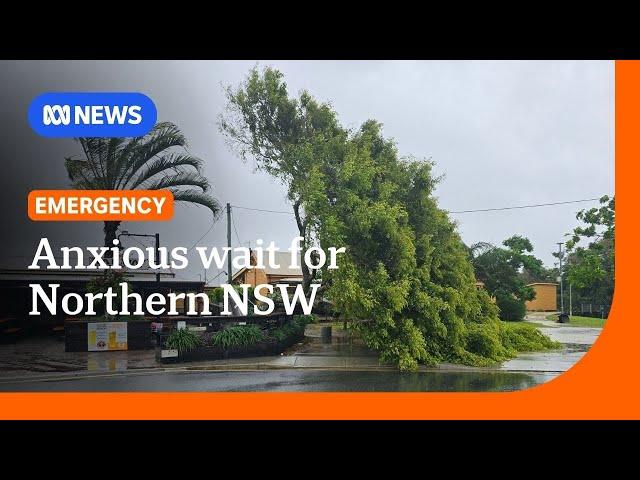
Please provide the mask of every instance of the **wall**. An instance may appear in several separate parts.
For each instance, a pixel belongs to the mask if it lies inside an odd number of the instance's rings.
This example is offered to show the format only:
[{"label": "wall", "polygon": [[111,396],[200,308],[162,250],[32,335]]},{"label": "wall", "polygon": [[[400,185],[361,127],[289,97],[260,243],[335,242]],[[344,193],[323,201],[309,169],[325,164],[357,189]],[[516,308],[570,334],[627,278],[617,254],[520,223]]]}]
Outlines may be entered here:
[{"label": "wall", "polygon": [[526,302],[526,311],[558,311],[557,302],[557,285],[553,284],[534,284],[530,285],[536,292],[536,297],[534,300]]}]

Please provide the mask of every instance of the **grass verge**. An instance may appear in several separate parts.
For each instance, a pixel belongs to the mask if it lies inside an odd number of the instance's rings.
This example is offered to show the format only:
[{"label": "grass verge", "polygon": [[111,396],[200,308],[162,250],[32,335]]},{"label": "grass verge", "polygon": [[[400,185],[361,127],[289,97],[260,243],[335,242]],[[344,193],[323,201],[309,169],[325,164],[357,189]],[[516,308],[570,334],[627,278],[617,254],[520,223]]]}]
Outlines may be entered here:
[{"label": "grass verge", "polygon": [[[597,318],[572,315],[568,324],[558,324],[561,325],[579,327],[590,327],[603,328],[606,321],[606,319]],[[547,320],[557,321],[558,317],[557,314],[551,314],[546,317]]]}]

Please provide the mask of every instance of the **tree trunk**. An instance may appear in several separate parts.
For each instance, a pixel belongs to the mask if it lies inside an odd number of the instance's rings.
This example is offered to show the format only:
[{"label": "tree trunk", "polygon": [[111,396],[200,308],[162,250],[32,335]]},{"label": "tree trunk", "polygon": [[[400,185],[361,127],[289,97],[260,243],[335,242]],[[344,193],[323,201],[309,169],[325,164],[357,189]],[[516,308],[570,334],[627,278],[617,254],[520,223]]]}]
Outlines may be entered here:
[{"label": "tree trunk", "polygon": [[[119,221],[104,221],[105,247],[110,248],[114,246],[113,241],[116,237],[116,232],[121,222]],[[110,259],[112,258],[112,253],[109,249],[105,254],[105,258]]]},{"label": "tree trunk", "polygon": [[300,212],[300,199],[294,203],[294,212],[299,232],[299,236],[304,239],[301,243],[300,262],[303,276],[303,280],[302,284],[305,295],[309,292],[310,286],[316,275],[316,270],[310,270],[304,261],[304,256],[307,249],[307,222],[302,219]]}]

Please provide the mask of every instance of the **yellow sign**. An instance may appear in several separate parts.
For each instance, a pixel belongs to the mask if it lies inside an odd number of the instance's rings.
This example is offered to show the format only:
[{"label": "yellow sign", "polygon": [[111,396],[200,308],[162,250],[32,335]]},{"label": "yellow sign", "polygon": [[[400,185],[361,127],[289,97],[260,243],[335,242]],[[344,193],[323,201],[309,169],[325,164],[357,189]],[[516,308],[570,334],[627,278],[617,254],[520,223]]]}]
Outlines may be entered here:
[{"label": "yellow sign", "polygon": [[127,322],[98,322],[96,323],[88,323],[88,351],[108,351],[127,350]]}]

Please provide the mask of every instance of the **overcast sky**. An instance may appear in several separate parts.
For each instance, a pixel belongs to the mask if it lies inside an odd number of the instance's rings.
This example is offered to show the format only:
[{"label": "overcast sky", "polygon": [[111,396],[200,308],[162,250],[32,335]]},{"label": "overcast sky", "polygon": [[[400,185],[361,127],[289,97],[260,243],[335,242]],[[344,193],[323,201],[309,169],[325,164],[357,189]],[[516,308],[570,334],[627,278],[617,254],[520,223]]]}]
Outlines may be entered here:
[{"label": "overcast sky", "polygon": [[[3,137],[0,148],[5,174],[1,196],[5,207],[0,214],[5,229],[3,265],[29,264],[39,237],[48,235],[54,245],[87,244],[103,245],[102,225],[91,223],[58,224],[29,222],[26,215],[26,193],[35,188],[59,189],[69,187],[63,157],[79,153],[77,144],[69,140],[38,137],[27,125],[26,112],[32,98],[45,91],[140,91],[152,97],[158,109],[158,119],[175,122],[189,139],[191,153],[205,160],[205,172],[220,203],[274,210],[290,210],[283,186],[230,153],[215,124],[225,104],[221,85],[238,84],[254,64],[274,66],[283,72],[291,94],[306,89],[321,101],[330,101],[344,125],[355,128],[371,117],[384,124],[384,134],[395,139],[401,155],[435,160],[437,173],[445,176],[436,192],[441,207],[452,211],[584,199],[614,193],[614,62],[356,61],[165,61],[141,62],[47,61],[43,62],[0,62]],[[465,243],[485,241],[497,244],[513,234],[528,236],[534,244],[536,254],[550,267],[559,240],[576,225],[575,212],[595,203],[531,209],[454,215]],[[160,232],[162,245],[191,247],[211,226],[211,215],[203,208],[178,206],[173,222],[127,224],[122,227],[133,232]],[[259,238],[273,240],[285,250],[297,230],[292,216],[234,210],[238,238],[245,246]],[[224,247],[227,238],[224,216],[199,243]],[[181,278],[197,279],[202,272],[194,255],[189,269],[178,273]],[[214,268],[208,272],[209,279],[218,273]]]}]

